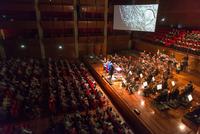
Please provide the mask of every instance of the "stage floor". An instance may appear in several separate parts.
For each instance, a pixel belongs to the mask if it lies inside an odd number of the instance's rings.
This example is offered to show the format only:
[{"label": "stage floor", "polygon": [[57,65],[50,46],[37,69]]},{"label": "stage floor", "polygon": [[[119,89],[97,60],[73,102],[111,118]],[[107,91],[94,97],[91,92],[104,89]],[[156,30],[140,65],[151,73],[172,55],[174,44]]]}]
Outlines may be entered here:
[{"label": "stage floor", "polygon": [[[183,108],[185,107],[180,107],[176,109],[170,109],[166,111],[159,111],[156,107],[152,105],[152,98],[150,97],[145,97],[140,94],[140,92],[134,92],[136,93],[130,95],[127,90],[126,90],[122,87],[120,82],[114,82],[111,86],[107,81],[106,83],[112,88],[106,88],[103,90],[110,90],[109,93],[112,93],[118,96],[118,99],[113,101],[123,101],[123,102],[130,111],[137,109],[141,112],[139,116],[137,116],[139,119],[150,131],[151,132],[155,134],[193,134],[197,133],[198,130],[199,132],[199,127],[184,118],[183,115],[188,112],[188,109]],[[184,72],[184,75],[180,74],[174,74],[175,79],[179,80],[178,81],[179,86],[183,86],[187,84],[189,80],[195,81],[194,84],[195,90],[194,95],[194,99],[192,103],[192,105],[199,105],[196,103],[200,102],[200,86],[195,82],[199,80],[199,78],[192,77],[190,74],[188,74],[189,78]],[[87,59],[87,61],[86,61],[92,70],[96,72],[96,73],[93,77],[98,77],[105,83],[106,80],[102,77],[103,71],[103,66],[101,62],[99,61],[95,62],[90,60],[91,59]],[[112,97],[112,94],[108,95]]]}]

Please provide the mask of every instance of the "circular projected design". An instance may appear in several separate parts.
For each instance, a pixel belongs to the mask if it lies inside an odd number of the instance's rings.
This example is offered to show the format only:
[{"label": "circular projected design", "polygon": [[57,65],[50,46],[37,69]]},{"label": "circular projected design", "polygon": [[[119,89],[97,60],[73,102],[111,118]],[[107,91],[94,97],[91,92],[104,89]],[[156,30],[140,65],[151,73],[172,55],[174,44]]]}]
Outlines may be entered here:
[{"label": "circular projected design", "polygon": [[155,30],[155,26],[156,22],[157,12],[158,6],[156,5],[138,5],[134,6],[126,5],[122,5],[124,6],[119,6],[120,15],[122,20],[126,26],[130,28],[130,30],[145,31],[153,31]]}]

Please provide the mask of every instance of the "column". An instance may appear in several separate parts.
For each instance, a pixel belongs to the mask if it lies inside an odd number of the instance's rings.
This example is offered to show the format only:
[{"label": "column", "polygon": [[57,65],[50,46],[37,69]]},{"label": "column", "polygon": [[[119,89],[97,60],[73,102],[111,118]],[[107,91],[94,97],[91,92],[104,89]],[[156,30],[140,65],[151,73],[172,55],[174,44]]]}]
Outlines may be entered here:
[{"label": "column", "polygon": [[107,32],[108,18],[108,0],[105,0],[104,13],[104,43],[102,48],[103,52],[103,55],[106,56],[107,54]]},{"label": "column", "polygon": [[74,0],[74,35],[75,43],[74,41],[75,49],[75,57],[78,58],[79,57],[79,53],[78,40],[78,22],[77,7],[78,7],[77,4],[77,0]]},{"label": "column", "polygon": [[36,21],[39,37],[39,41],[41,53],[42,60],[43,59],[47,58],[45,56],[45,50],[43,40],[43,30],[40,23],[41,19],[41,17],[39,7],[38,0],[35,0],[35,7],[36,17]]},{"label": "column", "polygon": [[0,58],[6,58],[5,50],[2,42],[3,42],[4,39],[5,41],[5,37],[4,30],[2,29],[0,29],[1,36],[0,37],[3,39],[1,40],[0,38]]}]

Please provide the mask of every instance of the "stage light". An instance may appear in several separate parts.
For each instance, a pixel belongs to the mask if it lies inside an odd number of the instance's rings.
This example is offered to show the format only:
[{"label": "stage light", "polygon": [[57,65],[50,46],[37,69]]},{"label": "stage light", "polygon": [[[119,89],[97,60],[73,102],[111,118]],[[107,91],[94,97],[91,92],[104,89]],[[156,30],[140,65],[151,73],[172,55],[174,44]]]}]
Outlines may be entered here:
[{"label": "stage light", "polygon": [[142,105],[140,106],[144,106],[145,105],[145,101],[143,99],[140,104]]},{"label": "stage light", "polygon": [[141,78],[143,78],[143,74],[141,72],[140,77]]},{"label": "stage light", "polygon": [[158,84],[157,86],[157,90],[161,90],[162,88],[162,84]]},{"label": "stage light", "polygon": [[155,77],[152,77],[152,81],[154,82],[155,81]]},{"label": "stage light", "polygon": [[184,131],[185,129],[185,125],[182,123],[180,123],[179,126],[178,126],[181,131]]},{"label": "stage light", "polygon": [[60,45],[59,44],[58,49],[62,50],[64,48],[62,47],[64,46]]},{"label": "stage light", "polygon": [[192,95],[190,93],[187,97],[189,101],[192,101],[193,99]]},{"label": "stage light", "polygon": [[162,17],[161,22],[163,22],[167,19],[165,18],[163,18]]},{"label": "stage light", "polygon": [[174,88],[175,85],[175,81],[172,81],[171,83]]},{"label": "stage light", "polygon": [[25,45],[24,46],[23,44],[19,46],[23,49],[25,48]]}]

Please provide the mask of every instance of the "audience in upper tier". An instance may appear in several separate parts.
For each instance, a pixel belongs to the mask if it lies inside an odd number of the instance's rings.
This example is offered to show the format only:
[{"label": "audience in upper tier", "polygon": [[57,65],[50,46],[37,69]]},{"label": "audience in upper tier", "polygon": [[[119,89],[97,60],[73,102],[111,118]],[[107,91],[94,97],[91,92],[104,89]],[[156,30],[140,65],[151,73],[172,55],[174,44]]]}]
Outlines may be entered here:
[{"label": "audience in upper tier", "polygon": [[195,30],[177,29],[173,29],[161,28],[163,29],[159,29],[154,33],[147,33],[146,36],[143,36],[143,39],[150,41],[159,43],[164,45],[168,47],[173,47],[176,49],[190,53],[196,54],[199,55],[200,53],[200,32],[199,30]]}]

